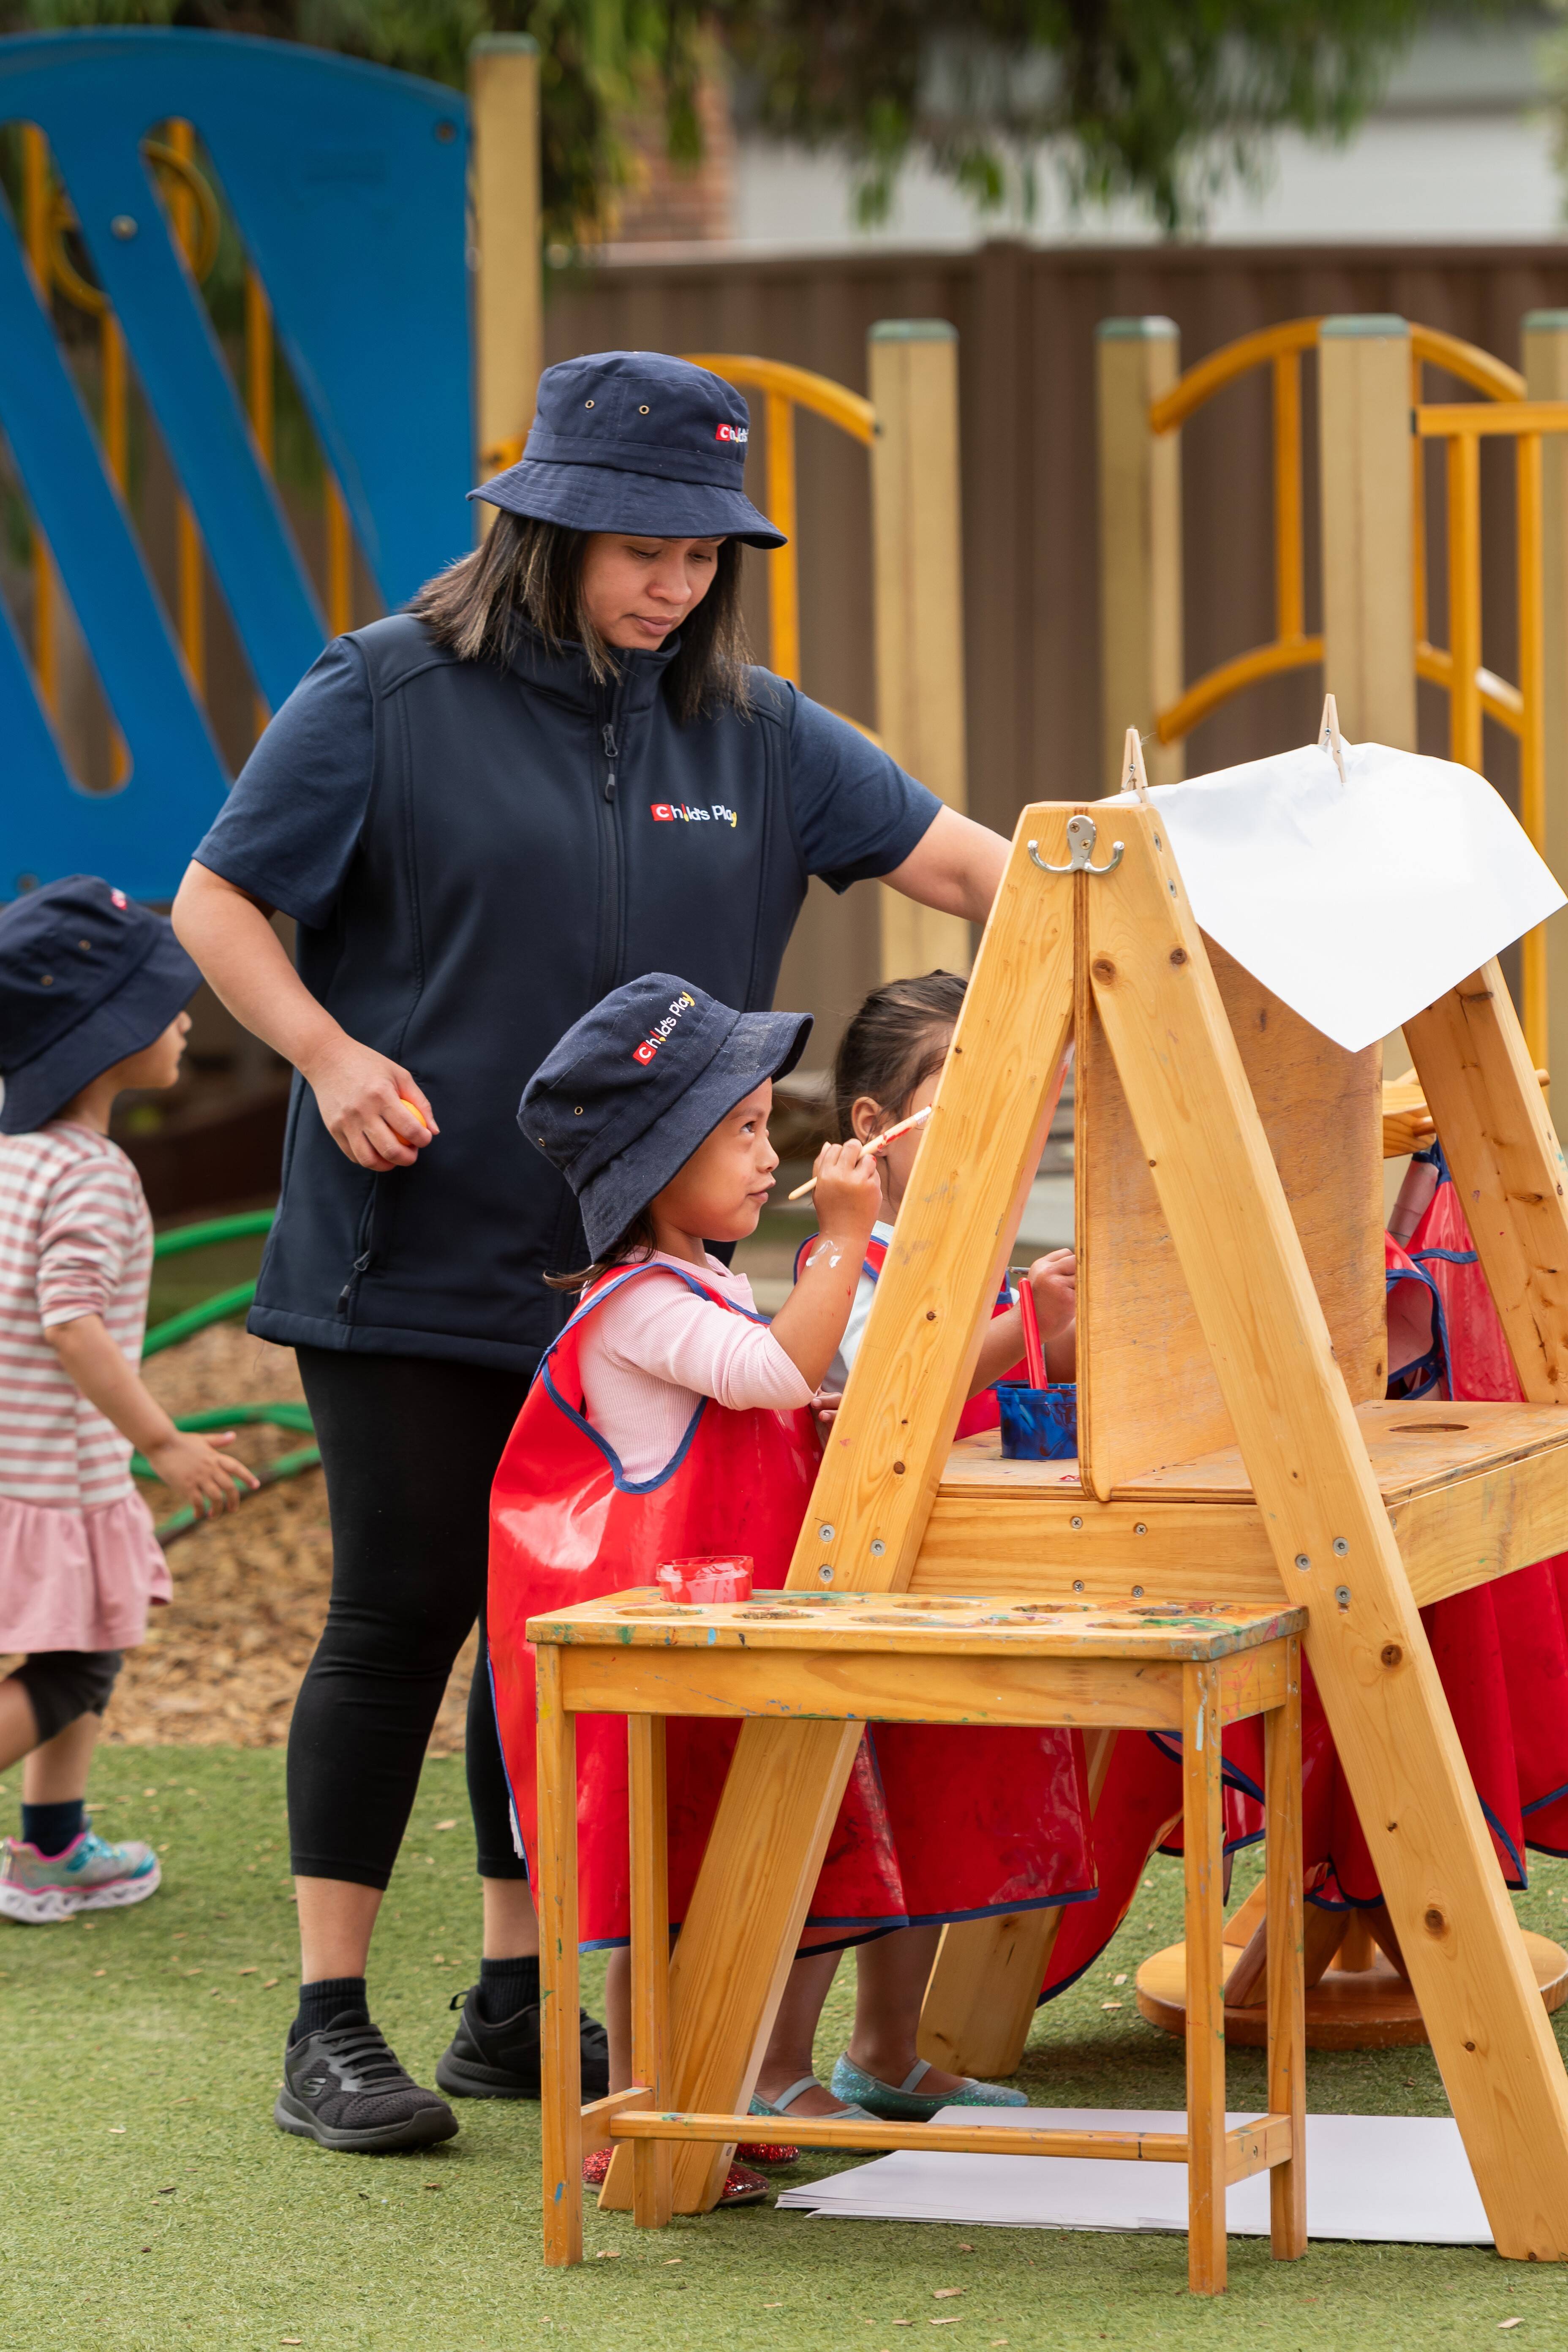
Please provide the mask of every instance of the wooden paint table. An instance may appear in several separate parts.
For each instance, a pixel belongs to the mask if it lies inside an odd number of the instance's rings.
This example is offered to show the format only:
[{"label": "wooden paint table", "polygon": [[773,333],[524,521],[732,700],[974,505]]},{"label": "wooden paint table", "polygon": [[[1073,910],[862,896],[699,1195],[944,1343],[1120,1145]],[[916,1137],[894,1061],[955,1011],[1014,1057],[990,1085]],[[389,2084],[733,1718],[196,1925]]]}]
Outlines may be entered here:
[{"label": "wooden paint table", "polygon": [[[1165,1729],[1183,1738],[1186,1949],[1192,1955],[1185,2131],[1147,2134],[789,2118],[789,2138],[812,2146],[857,2149],[918,2148],[1187,2163],[1189,2182],[1189,2279],[1194,2293],[1215,2294],[1226,2284],[1226,2184],[1269,2169],[1275,2258],[1293,2259],[1305,2249],[1304,2071],[1300,1825],[1300,1640],[1307,1612],[1291,1605],[1047,1602],[967,1596],[764,1592],[747,1604],[680,1606],[650,1587],[583,1604],[529,1623],[538,1659],[542,2104],[546,2261],[565,2264],[582,2260],[582,2158],[596,2148],[631,2144],[633,2216],[643,2226],[664,2226],[673,2212],[671,2142],[734,2145],[778,2137],[778,2120],[734,2112],[672,2112],[668,2004],[681,1987],[683,1945],[668,1955],[664,1761],[667,1717],[771,1718],[806,1740],[808,1725],[890,1721]],[[580,1713],[627,1716],[630,1770],[633,2065],[638,2086],[580,2106],[575,1717]],[[1243,2127],[1226,2130],[1221,1733],[1226,1723],[1265,1715],[1268,1893],[1268,2114]],[[686,1985],[687,1999],[723,2034],[729,1979]],[[771,1801],[787,1810],[795,1792],[786,1757]],[[751,1890],[737,1883],[731,1906],[742,1916]]]}]

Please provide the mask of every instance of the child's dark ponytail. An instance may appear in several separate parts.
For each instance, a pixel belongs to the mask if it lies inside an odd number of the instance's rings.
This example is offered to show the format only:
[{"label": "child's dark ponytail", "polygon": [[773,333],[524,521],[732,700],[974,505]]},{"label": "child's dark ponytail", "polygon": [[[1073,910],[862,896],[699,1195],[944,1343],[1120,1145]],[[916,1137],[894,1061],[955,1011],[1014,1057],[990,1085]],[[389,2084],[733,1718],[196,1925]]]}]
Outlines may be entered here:
[{"label": "child's dark ponytail", "polygon": [[643,1264],[657,1252],[657,1241],[650,1209],[646,1207],[636,1214],[628,1226],[599,1260],[579,1271],[561,1275],[546,1274],[543,1278],[547,1287],[563,1292],[580,1291],[623,1265]]},{"label": "child's dark ponytail", "polygon": [[858,1097],[870,1097],[890,1117],[899,1116],[910,1097],[942,1064],[965,995],[966,982],[955,973],[939,969],[925,975],[889,982],[871,992],[846,1029],[834,1065],[834,1103],[840,1141],[852,1139],[851,1107]]}]

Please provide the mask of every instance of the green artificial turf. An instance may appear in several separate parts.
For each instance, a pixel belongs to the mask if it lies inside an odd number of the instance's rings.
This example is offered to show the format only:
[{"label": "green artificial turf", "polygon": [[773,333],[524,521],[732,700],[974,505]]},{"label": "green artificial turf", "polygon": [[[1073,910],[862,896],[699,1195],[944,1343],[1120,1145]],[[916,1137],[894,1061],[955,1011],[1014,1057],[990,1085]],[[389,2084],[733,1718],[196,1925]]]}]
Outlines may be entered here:
[{"label": "green artificial turf", "polygon": [[[682,2347],[885,2352],[925,2343],[1027,2352],[1126,2347],[1405,2347],[1568,2344],[1568,2270],[1502,2263],[1487,2250],[1330,2245],[1277,2267],[1260,2242],[1232,2241],[1230,2293],[1212,2305],[1186,2297],[1183,2239],[832,2221],[750,2209],[645,2233],[589,2206],[585,2265],[548,2274],[539,2260],[538,2108],[529,2104],[462,2103],[459,2137],[426,2155],[377,2160],[330,2155],[278,2133],[269,2116],[296,1976],[279,1752],[110,1748],[101,1753],[93,1788],[100,1828],[152,1837],[164,1851],[165,1889],[138,1910],[46,1930],[0,1925],[0,2045],[5,2056],[4,2191],[0,2195],[0,2346],[16,2352],[82,2352],[82,2347],[371,2347],[379,2352],[502,2352],[568,2339],[595,2352]],[[374,2011],[406,2063],[426,2082],[450,2029],[446,2000],[475,1973],[478,1904],[459,1759],[430,1762],[374,1953]],[[1040,2013],[1020,2081],[1038,2103],[1179,2107],[1182,2047],[1143,2022],[1115,1976],[1179,1932],[1180,1873],[1159,1861],[1117,1945],[1078,1988]],[[1317,2110],[1442,2114],[1445,2100],[1427,2052],[1312,2057],[1308,2102]],[[1561,1931],[1568,1916],[1568,1866],[1534,1862],[1525,1924]],[[823,2063],[841,2046],[854,1971],[845,1964],[824,2024]],[[1261,2056],[1232,2060],[1230,2105],[1262,2105]],[[1255,1874],[1241,1858],[1234,1900]]]}]

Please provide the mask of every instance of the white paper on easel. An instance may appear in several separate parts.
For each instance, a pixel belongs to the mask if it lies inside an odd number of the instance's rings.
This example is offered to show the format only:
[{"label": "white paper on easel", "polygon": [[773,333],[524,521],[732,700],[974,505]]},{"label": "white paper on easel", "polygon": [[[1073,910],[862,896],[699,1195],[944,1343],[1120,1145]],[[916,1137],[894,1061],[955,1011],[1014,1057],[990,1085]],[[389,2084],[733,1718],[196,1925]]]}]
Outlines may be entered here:
[{"label": "white paper on easel", "polygon": [[[1385,1035],[1565,903],[1564,894],[1500,795],[1482,777],[1459,765],[1371,743],[1343,743],[1344,782],[1328,754],[1315,745],[1152,790],[1151,799],[1164,824],[1198,925],[1251,974],[1335,1043],[1355,1051]],[[1132,797],[1124,793],[1104,803],[1094,863],[1104,864],[1114,831],[1110,812]]]}]

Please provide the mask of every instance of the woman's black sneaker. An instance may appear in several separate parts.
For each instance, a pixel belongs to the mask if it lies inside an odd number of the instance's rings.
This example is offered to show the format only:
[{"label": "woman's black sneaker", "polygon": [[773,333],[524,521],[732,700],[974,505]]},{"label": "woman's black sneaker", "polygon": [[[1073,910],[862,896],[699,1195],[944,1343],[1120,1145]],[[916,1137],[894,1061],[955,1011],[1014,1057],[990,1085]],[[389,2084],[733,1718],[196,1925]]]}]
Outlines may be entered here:
[{"label": "woman's black sneaker", "polygon": [[413,2082],[381,2033],[365,2017],[350,2012],[335,2018],[330,2025],[285,2046],[285,2080],[275,2105],[274,2120],[286,2132],[312,2138],[326,2148],[349,2152],[379,2153],[417,2148],[451,2137],[458,2131],[458,2122],[444,2100]]},{"label": "woman's black sneaker", "polygon": [[[537,2003],[526,2005],[507,2020],[493,2023],[485,2016],[481,2004],[482,1987],[477,1985],[452,1998],[449,2007],[462,2012],[454,2038],[436,2066],[436,2081],[442,2090],[453,2096],[538,2099],[541,2095],[540,2008]],[[608,2089],[608,2050],[605,2028],[584,2011],[579,2012],[583,2099],[587,2102],[605,2096]]]}]

